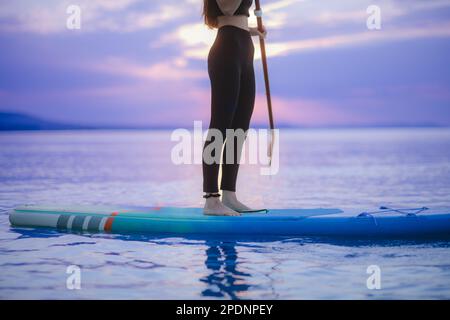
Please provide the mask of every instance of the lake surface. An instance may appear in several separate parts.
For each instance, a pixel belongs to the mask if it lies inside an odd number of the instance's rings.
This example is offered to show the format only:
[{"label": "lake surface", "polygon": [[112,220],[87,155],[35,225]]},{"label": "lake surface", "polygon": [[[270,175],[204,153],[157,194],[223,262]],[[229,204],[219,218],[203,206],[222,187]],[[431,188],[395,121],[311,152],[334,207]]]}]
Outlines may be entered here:
[{"label": "lake surface", "polygon": [[[450,299],[450,241],[364,241],[300,238],[223,239],[219,238],[138,236],[63,233],[48,229],[12,228],[8,220],[8,212],[17,205],[43,203],[128,205],[139,206],[202,206],[201,165],[174,165],[171,161],[170,131],[67,131],[63,132],[16,132],[0,133],[0,298],[53,299],[212,299]],[[262,176],[258,165],[243,165],[237,185],[240,199],[254,207],[289,208],[331,207],[371,209],[381,205],[399,207],[450,206],[450,129],[444,128],[388,129],[285,130],[281,132],[279,173],[274,176]],[[78,265],[81,271],[81,290],[69,290],[66,285],[67,266]],[[377,265],[381,272],[381,290],[370,290],[367,286],[367,267]]]}]

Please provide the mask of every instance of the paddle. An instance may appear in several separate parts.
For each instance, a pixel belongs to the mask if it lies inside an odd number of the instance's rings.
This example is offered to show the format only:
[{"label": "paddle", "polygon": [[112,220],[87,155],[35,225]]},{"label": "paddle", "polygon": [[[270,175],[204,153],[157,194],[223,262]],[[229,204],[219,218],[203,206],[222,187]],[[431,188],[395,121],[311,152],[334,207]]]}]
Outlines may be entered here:
[{"label": "paddle", "polygon": [[[266,54],[265,43],[264,39],[261,35],[259,38],[260,43],[261,53],[265,83],[266,94],[268,110],[269,117],[270,133],[270,140],[268,156],[269,156],[269,166],[271,163],[272,159],[274,139],[275,131],[272,108],[270,89],[269,80],[267,60]],[[255,0],[255,8],[254,13],[257,18],[258,31],[263,32],[262,12],[259,0]]]}]

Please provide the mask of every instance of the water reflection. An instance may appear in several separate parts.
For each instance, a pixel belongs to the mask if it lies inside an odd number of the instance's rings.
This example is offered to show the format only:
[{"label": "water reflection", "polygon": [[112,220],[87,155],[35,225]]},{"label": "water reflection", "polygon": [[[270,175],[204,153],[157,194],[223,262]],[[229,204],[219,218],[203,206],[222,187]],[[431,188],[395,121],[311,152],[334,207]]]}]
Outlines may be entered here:
[{"label": "water reflection", "polygon": [[[2,259],[2,272],[14,275],[14,281],[33,291],[33,297],[42,297],[46,289],[31,289],[37,286],[34,279],[37,266],[39,272],[55,273],[55,269],[75,263],[80,263],[95,276],[94,285],[83,293],[85,298],[100,292],[108,296],[125,298],[138,297],[165,298],[202,297],[210,299],[243,299],[308,297],[306,291],[315,293],[317,297],[335,298],[351,297],[352,292],[360,292],[366,298],[366,292],[357,291],[351,286],[341,292],[327,292],[328,280],[341,281],[347,271],[345,266],[355,263],[362,265],[372,264],[374,255],[381,263],[391,265],[393,260],[403,259],[401,263],[408,267],[410,261],[416,262],[419,250],[426,251],[450,248],[450,242],[442,240],[438,241],[429,239],[367,240],[296,237],[242,237],[238,239],[229,237],[214,238],[203,236],[116,234],[65,232],[43,228],[23,228],[9,227],[8,243],[0,246],[0,255]],[[448,274],[447,255],[441,250],[423,267],[429,269],[431,263],[435,264],[436,277],[443,280]],[[307,266],[312,257],[318,265],[310,272],[298,272],[297,266]],[[41,284],[47,288],[61,279],[50,276],[47,280],[43,278]],[[287,274],[297,278],[296,283],[279,281]],[[345,268],[326,270],[332,261]],[[317,283],[319,287],[305,290],[305,286]],[[62,297],[60,292],[49,293],[49,297]],[[12,288],[18,296],[23,297],[21,290]],[[71,234],[83,237],[63,237]],[[166,256],[166,252],[174,252],[173,256]],[[160,288],[164,290],[164,295],[159,296]],[[390,292],[386,297],[397,297]],[[341,285],[345,287],[349,283],[342,281]],[[438,286],[428,282],[422,285]],[[115,272],[111,277],[110,269]]]},{"label": "water reflection", "polygon": [[249,289],[250,285],[246,284],[246,279],[251,276],[250,274],[238,271],[237,268],[238,264],[237,259],[236,241],[230,241],[206,241],[205,245],[209,246],[206,250],[206,259],[205,264],[211,274],[199,280],[209,285],[208,288],[202,291],[202,296],[208,297],[234,299],[239,299],[239,295]]}]

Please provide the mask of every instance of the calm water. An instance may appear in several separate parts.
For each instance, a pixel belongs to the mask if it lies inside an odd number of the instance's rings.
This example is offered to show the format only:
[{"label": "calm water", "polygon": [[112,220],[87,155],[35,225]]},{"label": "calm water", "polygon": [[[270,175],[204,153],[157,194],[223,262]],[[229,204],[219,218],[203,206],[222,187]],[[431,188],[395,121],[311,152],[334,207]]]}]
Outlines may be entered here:
[{"label": "calm water", "polygon": [[[450,241],[420,242],[391,241],[377,242],[334,241],[329,239],[288,238],[235,240],[231,239],[167,237],[72,234],[43,229],[10,228],[7,212],[17,205],[35,203],[200,206],[201,202],[201,167],[197,165],[174,166],[170,160],[170,132],[106,132],[96,132],[0,133],[0,298],[103,298],[200,299],[210,298],[241,299],[311,299],[450,298]],[[282,132],[280,174],[271,177],[259,175],[259,167],[254,165],[243,166],[238,187],[241,199],[254,206],[277,207],[311,207],[370,208],[381,205],[404,206],[450,206],[450,129],[356,129],[352,130],[303,130]],[[77,264],[81,269],[81,290],[67,290],[66,285],[66,267]],[[378,265],[381,269],[381,290],[369,290],[366,285],[368,265]]]}]

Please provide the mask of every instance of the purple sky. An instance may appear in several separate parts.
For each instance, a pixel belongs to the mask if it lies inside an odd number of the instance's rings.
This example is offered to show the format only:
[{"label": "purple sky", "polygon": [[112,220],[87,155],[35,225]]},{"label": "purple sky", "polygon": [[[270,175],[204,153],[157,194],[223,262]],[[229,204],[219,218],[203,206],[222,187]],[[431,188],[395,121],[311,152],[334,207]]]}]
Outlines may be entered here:
[{"label": "purple sky", "polygon": [[[18,111],[48,119],[72,123],[128,125],[170,125],[192,127],[193,120],[209,120],[210,87],[206,69],[206,55],[216,33],[201,24],[201,0],[16,0],[0,2],[0,111]],[[267,45],[275,121],[279,123],[297,125],[435,124],[450,125],[450,0],[391,0],[377,1],[355,0],[261,0],[268,32]],[[257,103],[253,123],[268,123],[258,42],[254,37],[257,56],[255,62],[257,77]],[[72,4],[81,6],[81,30],[71,30],[66,27],[67,7]],[[369,30],[366,25],[368,7],[373,4],[381,8],[381,30]],[[255,24],[253,13],[250,23]]]}]

